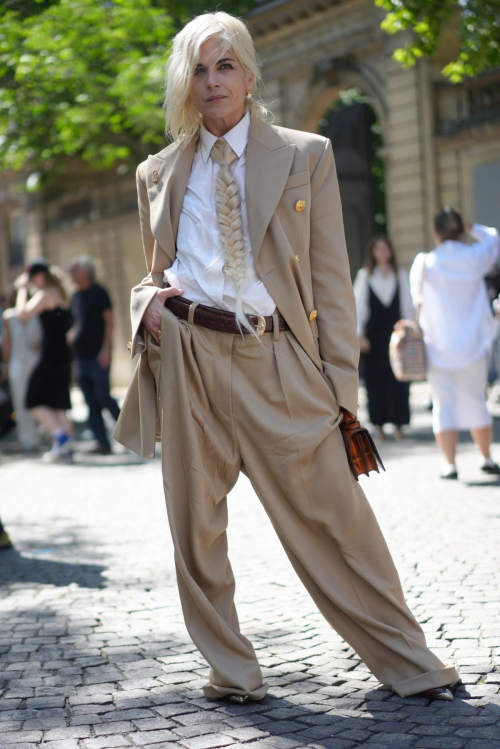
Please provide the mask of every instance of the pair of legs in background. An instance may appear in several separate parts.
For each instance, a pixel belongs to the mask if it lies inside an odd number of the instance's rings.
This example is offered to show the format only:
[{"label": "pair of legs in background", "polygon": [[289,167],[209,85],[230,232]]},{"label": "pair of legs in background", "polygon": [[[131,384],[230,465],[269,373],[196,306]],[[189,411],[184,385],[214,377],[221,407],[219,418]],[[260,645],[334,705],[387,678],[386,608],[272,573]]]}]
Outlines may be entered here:
[{"label": "pair of legs in background", "polygon": [[30,377],[38,359],[34,356],[32,358],[26,357],[20,361],[11,361],[9,365],[9,387],[16,417],[16,425],[18,438],[24,450],[28,451],[35,450],[40,446],[40,437],[37,430],[37,423],[33,415],[26,407],[26,396]]},{"label": "pair of legs in background", "polygon": [[428,380],[432,388],[433,408],[433,429],[436,440],[444,455],[446,461],[441,474],[442,478],[459,478],[455,463],[460,430],[469,430],[482,458],[481,468],[485,473],[500,474],[499,466],[491,459],[490,450],[493,438],[492,419],[487,408],[486,393],[488,374],[488,359],[486,354],[467,366],[450,370],[438,368],[430,365],[428,371]]},{"label": "pair of legs in background", "polygon": [[290,332],[264,334],[260,340],[212,331],[180,321],[167,309],[163,312],[161,350],[149,339],[149,356],[162,407],[162,464],[166,502],[174,548],[179,589],[187,630],[212,669],[209,682],[204,688],[205,697],[215,699],[227,695],[244,695],[260,700],[267,691],[252,644],[241,634],[234,603],[234,579],[227,553],[227,494],[235,484],[243,465],[295,570],[326,620],[357,652],[378,679],[403,697],[459,680],[455,668],[446,666],[427,648],[423,632],[406,605],[396,569],[369,503],[349,469],[340,432],[338,403],[323,377]]},{"label": "pair of legs in background", "polygon": [[78,378],[80,386],[89,409],[89,425],[103,453],[111,451],[111,447],[104,423],[102,413],[103,409],[107,409],[116,421],[121,413],[117,401],[110,395],[109,369],[103,369],[99,364],[96,357],[77,357]]}]

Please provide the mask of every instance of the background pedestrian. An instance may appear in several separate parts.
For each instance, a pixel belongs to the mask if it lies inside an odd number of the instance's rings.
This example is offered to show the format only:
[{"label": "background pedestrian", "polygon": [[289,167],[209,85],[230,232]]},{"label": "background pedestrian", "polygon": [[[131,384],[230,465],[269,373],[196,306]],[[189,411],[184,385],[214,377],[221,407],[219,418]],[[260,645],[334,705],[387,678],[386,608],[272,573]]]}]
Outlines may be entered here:
[{"label": "background pedestrian", "polygon": [[390,240],[384,236],[377,236],[372,238],[368,246],[365,267],[359,270],[354,283],[356,301],[360,349],[363,355],[363,374],[367,391],[369,416],[372,423],[376,428],[378,437],[384,439],[385,435],[383,429],[384,424],[391,423],[396,426],[395,436],[400,439],[404,436],[402,427],[410,422],[409,395],[409,384],[397,381],[391,367],[389,357],[389,342],[395,323],[401,319],[413,319],[413,310],[408,277],[404,270],[398,268],[395,253]]},{"label": "background pedestrian", "polygon": [[89,409],[89,424],[99,445],[92,452],[100,454],[111,454],[111,447],[106,431],[102,415],[103,409],[107,409],[116,421],[121,413],[117,402],[110,394],[109,376],[112,352],[113,312],[109,294],[103,286],[96,282],[95,265],[93,259],[87,255],[82,255],[73,259],[69,267],[69,273],[77,288],[72,300],[72,309],[74,324],[68,338],[72,345],[77,365],[79,382]]},{"label": "background pedestrian", "polygon": [[37,314],[23,322],[19,318],[18,313],[15,307],[17,292],[14,290],[9,301],[9,307],[3,312],[2,351],[2,369],[3,377],[8,378],[9,388],[15,414],[16,428],[20,446],[23,451],[34,451],[40,446],[40,437],[37,431],[37,424],[33,416],[26,407],[26,397],[28,386],[32,373],[40,359],[42,332],[41,324]]},{"label": "background pedestrian", "polygon": [[496,334],[496,326],[486,288],[484,278],[497,260],[500,244],[497,230],[476,224],[471,227],[470,234],[478,241],[470,246],[464,242],[465,229],[461,215],[448,206],[436,214],[433,228],[437,246],[429,254],[421,253],[415,258],[410,274],[411,289],[415,303],[422,292],[420,323],[424,332],[428,361],[428,379],[432,387],[433,407],[433,431],[446,460],[441,473],[442,478],[449,479],[459,478],[455,463],[456,451],[460,430],[469,430],[482,455],[481,468],[485,473],[500,474],[500,468],[490,457],[490,447],[492,440],[492,420],[486,406],[486,393],[488,370],[488,353]]},{"label": "background pedestrian", "polygon": [[[49,266],[44,259],[38,259],[32,263],[27,272],[18,279],[18,291],[16,307],[17,317],[21,322],[25,322],[38,315],[42,326],[42,340],[41,357],[30,378],[26,399],[26,407],[32,410],[32,414],[51,436],[53,443],[52,450],[43,457],[47,460],[72,457],[71,437],[72,433],[72,426],[66,414],[71,407],[69,387],[71,375],[71,353],[66,341],[66,336],[72,321],[69,305],[68,295],[64,286],[62,271]],[[28,297],[28,284],[34,292],[32,299]]]}]

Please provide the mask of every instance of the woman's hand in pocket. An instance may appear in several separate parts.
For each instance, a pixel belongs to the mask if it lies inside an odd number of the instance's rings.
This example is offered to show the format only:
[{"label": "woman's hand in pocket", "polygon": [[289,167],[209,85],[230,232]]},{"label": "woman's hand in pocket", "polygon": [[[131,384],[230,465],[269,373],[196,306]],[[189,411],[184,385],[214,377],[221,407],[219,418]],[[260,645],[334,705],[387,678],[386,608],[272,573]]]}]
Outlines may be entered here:
[{"label": "woman's hand in pocket", "polygon": [[161,289],[158,290],[147,307],[143,317],[143,323],[157,344],[160,345],[161,327],[161,318],[166,299],[171,297],[183,295],[183,290],[172,287]]}]

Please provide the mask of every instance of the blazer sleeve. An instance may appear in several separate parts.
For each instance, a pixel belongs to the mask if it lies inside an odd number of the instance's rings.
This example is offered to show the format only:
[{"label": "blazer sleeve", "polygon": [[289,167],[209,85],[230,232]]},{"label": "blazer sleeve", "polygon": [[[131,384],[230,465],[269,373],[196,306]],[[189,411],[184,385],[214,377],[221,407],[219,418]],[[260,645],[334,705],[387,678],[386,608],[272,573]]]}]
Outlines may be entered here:
[{"label": "blazer sleeve", "polygon": [[317,309],[317,319],[320,355],[323,362],[323,372],[335,393],[338,404],[352,413],[356,414],[358,399],[358,377],[359,345],[357,333],[356,307],[351,278],[344,233],[342,210],[334,158],[330,140],[325,140],[324,151],[311,177],[311,227],[310,256],[314,302]]},{"label": "blazer sleeve", "polygon": [[145,181],[146,161],[139,165],[136,174],[136,179],[140,224],[142,240],[148,274],[138,285],[132,288],[131,295],[131,317],[132,329],[131,358],[145,349],[145,337],[143,331],[142,319],[145,311],[158,289],[153,283],[151,272],[153,258],[154,242],[150,221],[150,211],[148,195]]}]

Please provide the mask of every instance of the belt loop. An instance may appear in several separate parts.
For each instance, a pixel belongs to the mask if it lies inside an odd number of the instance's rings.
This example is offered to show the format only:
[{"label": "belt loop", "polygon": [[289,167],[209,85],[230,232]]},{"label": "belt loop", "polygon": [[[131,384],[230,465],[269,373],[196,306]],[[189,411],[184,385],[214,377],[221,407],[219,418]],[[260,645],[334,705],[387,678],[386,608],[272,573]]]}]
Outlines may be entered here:
[{"label": "belt loop", "polygon": [[193,325],[194,323],[194,314],[197,307],[200,303],[198,302],[194,302],[190,305],[188,313],[188,321],[189,325]]},{"label": "belt loop", "polygon": [[274,341],[278,341],[280,336],[279,325],[279,320],[278,313],[277,315],[276,313],[272,315],[273,321],[273,335],[274,333],[273,339]]}]

